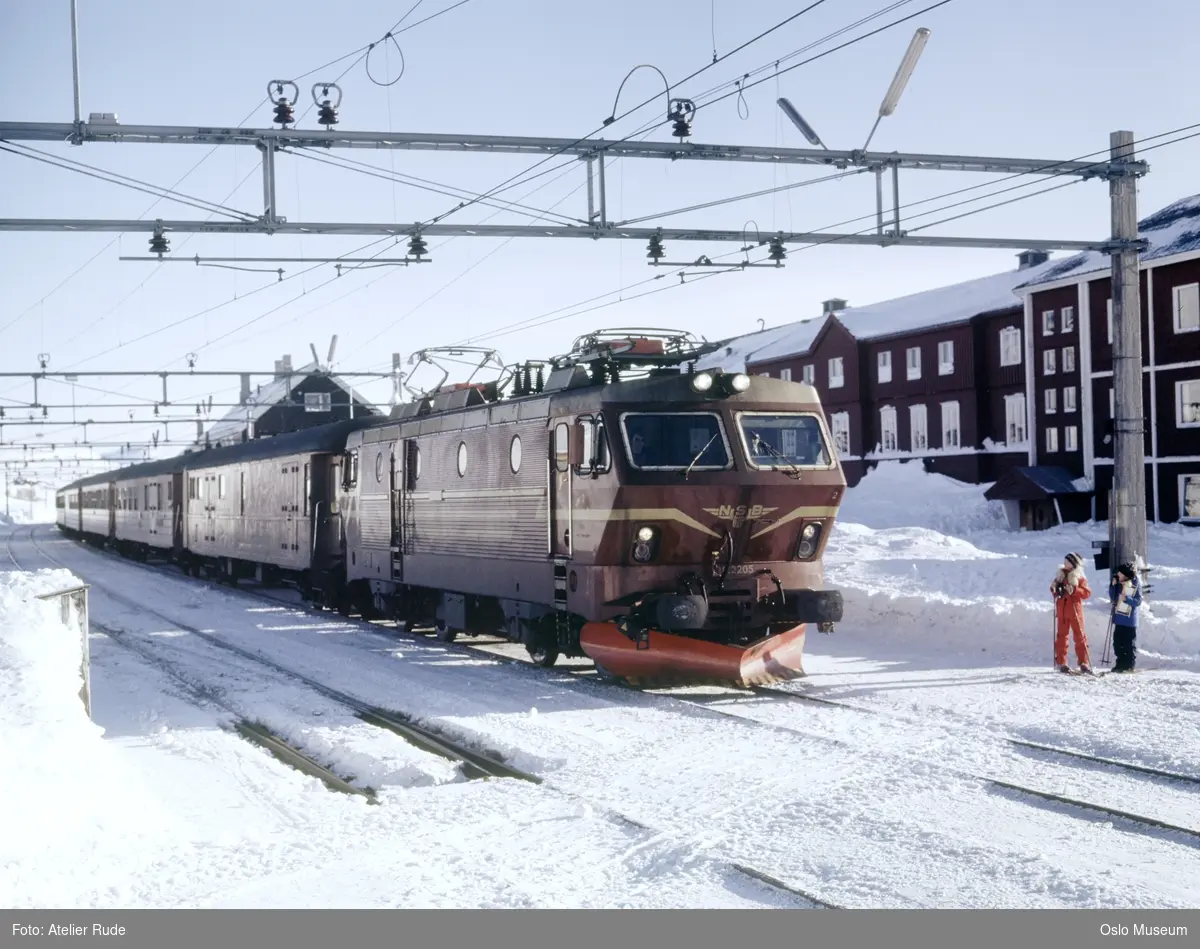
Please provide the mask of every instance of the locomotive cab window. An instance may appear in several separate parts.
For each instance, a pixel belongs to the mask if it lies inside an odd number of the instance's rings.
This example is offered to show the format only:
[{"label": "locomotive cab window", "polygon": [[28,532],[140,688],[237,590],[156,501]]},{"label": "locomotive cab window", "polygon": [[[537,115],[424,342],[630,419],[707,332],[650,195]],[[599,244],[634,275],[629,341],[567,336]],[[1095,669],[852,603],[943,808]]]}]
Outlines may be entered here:
[{"label": "locomotive cab window", "polygon": [[731,467],[730,457],[723,427],[719,417],[712,413],[628,413],[622,416],[623,433],[628,457],[633,467],[643,470],[721,470]]},{"label": "locomotive cab window", "polygon": [[738,423],[744,447],[750,464],[759,469],[788,469],[792,467],[831,467],[832,458],[819,421],[815,415],[794,413],[738,413]]}]

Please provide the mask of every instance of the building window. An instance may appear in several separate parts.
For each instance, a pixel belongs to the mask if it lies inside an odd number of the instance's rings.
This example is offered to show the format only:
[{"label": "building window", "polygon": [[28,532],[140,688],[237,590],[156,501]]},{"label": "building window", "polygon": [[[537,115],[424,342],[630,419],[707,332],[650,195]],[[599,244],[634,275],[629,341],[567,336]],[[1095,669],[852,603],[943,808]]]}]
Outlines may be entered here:
[{"label": "building window", "polygon": [[960,413],[958,401],[941,403],[942,435],[942,448],[947,449],[960,447]]},{"label": "building window", "polygon": [[1045,449],[1047,453],[1056,453],[1058,450],[1058,428],[1051,427],[1046,429],[1045,438]]},{"label": "building window", "polygon": [[910,443],[912,452],[925,451],[928,447],[928,440],[927,409],[924,403],[910,406]]},{"label": "building window", "polygon": [[888,383],[892,381],[892,369],[891,350],[879,352],[877,358],[877,375],[879,383]]},{"label": "building window", "polygon": [[1072,386],[1063,388],[1063,413],[1073,413],[1077,411],[1077,392],[1076,387]]},{"label": "building window", "polygon": [[1177,427],[1200,427],[1200,379],[1176,382],[1177,400]]},{"label": "building window", "polygon": [[1047,415],[1055,414],[1057,411],[1057,389],[1050,388],[1045,390],[1044,395],[1044,410]]},{"label": "building window", "polygon": [[802,367],[802,378],[804,383],[811,386],[814,385],[815,379],[815,373],[813,364],[809,364]]},{"label": "building window", "polygon": [[1064,447],[1067,452],[1074,452],[1078,450],[1078,430],[1076,426],[1068,426],[1064,429],[1065,439],[1065,443]]},{"label": "building window", "polygon": [[1106,301],[1107,307],[1107,342],[1111,345],[1113,341],[1114,320],[1113,313],[1113,302],[1111,298]]},{"label": "building window", "polygon": [[1044,375],[1053,375],[1056,371],[1056,351],[1052,349],[1044,351],[1043,356],[1043,367]]},{"label": "building window", "polygon": [[1053,335],[1055,328],[1055,310],[1048,310],[1042,312],[1042,328],[1043,336],[1048,336]]},{"label": "building window", "polygon": [[1064,307],[1062,310],[1062,319],[1061,332],[1066,333],[1073,332],[1075,323],[1073,307]]},{"label": "building window", "polygon": [[1026,405],[1024,393],[1017,393],[1005,397],[1006,433],[1006,444],[1011,445],[1018,445],[1026,442]]},{"label": "building window", "polygon": [[783,381],[791,381],[792,377],[791,370],[789,367],[784,369],[780,370],[780,374],[779,378]]},{"label": "building window", "polygon": [[843,357],[835,357],[828,360],[829,384],[830,389],[844,386],[844,364]]},{"label": "building window", "polygon": [[1174,291],[1175,303],[1175,333],[1194,333],[1200,329],[1200,283],[1190,283],[1182,287],[1176,287]]},{"label": "building window", "polygon": [[1075,360],[1075,346],[1069,346],[1062,349],[1062,370],[1065,374],[1074,372],[1076,367]]},{"label": "building window", "polygon": [[882,447],[883,451],[897,451],[897,422],[896,411],[894,407],[888,406],[880,409]]},{"label": "building window", "polygon": [[907,379],[912,380],[919,379],[921,375],[921,351],[919,347],[912,347],[907,349]]},{"label": "building window", "polygon": [[759,373],[757,373],[761,376],[770,378],[771,376],[770,372],[768,371],[763,371]]},{"label": "building window", "polygon": [[1200,521],[1200,474],[1186,474],[1179,476],[1180,520]]},{"label": "building window", "polygon": [[954,370],[954,347],[952,341],[943,341],[938,344],[938,353],[939,375],[946,375],[951,374]]},{"label": "building window", "polygon": [[1010,326],[1001,329],[999,333],[1000,351],[1000,366],[1020,365],[1022,360],[1021,343],[1021,332],[1019,328]]},{"label": "building window", "polygon": [[832,415],[830,419],[831,430],[834,438],[836,449],[840,454],[848,454],[850,450],[849,414],[845,412],[840,412]]}]

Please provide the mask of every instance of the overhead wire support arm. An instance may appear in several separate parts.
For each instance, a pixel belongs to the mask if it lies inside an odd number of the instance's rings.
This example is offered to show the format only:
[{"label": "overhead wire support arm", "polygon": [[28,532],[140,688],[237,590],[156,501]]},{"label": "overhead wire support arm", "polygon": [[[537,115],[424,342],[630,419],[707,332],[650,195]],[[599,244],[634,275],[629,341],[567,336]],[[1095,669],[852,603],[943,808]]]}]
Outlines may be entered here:
[{"label": "overhead wire support arm", "polygon": [[[674,141],[640,141],[392,132],[353,132],[341,130],[259,129],[209,127],[98,125],[83,124],[83,142],[257,146],[272,140],[279,147],[358,148],[512,153],[546,156],[571,155],[586,159],[603,153],[612,158],[749,162],[850,167],[897,163],[901,167],[912,169],[1106,178],[1118,163],[1110,161],[1077,161],[848,150],[810,149],[710,144]],[[0,138],[12,141],[67,141],[74,130],[71,123],[0,122]],[[1130,169],[1141,174],[1149,169],[1144,162],[1133,162]]]}]

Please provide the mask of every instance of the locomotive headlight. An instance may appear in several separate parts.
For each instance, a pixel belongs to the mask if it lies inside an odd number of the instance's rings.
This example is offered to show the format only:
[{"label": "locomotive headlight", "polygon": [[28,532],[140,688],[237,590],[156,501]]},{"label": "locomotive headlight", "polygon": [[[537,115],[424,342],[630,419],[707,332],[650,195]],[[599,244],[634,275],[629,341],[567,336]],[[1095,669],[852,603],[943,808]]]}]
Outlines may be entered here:
[{"label": "locomotive headlight", "polygon": [[816,523],[809,523],[803,528],[796,551],[796,558],[807,560],[811,558],[815,553],[819,544],[821,529],[821,525]]},{"label": "locomotive headlight", "polygon": [[711,389],[714,381],[713,376],[707,372],[701,372],[692,378],[691,383],[691,387],[697,392],[706,392]]},{"label": "locomotive headlight", "polygon": [[729,384],[732,390],[738,392],[744,392],[749,388],[750,382],[750,377],[744,373],[737,373],[729,380]]},{"label": "locomotive headlight", "polygon": [[657,529],[649,526],[642,526],[635,532],[635,539],[632,550],[632,558],[639,563],[648,563],[652,561],[656,553],[658,534]]}]

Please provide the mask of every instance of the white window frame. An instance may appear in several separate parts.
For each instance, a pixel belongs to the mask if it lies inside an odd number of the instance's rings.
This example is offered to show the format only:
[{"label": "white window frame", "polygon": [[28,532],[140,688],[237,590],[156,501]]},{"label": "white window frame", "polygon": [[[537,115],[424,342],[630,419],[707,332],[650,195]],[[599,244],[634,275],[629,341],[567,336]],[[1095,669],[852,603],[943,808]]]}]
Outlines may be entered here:
[{"label": "white window frame", "polygon": [[928,409],[924,403],[909,405],[910,425],[910,451],[914,453],[927,451],[929,447],[928,430]]},{"label": "white window frame", "polygon": [[896,409],[889,405],[880,408],[880,429],[881,449],[885,452],[897,450],[898,442],[898,427]]},{"label": "white window frame", "polygon": [[1055,331],[1055,310],[1051,309],[1042,311],[1042,336],[1052,336]]},{"label": "white window frame", "polygon": [[1043,352],[1043,374],[1047,376],[1053,375],[1057,372],[1056,364],[1057,352],[1053,349],[1048,349]]},{"label": "white window frame", "polygon": [[1062,373],[1072,373],[1076,371],[1075,350],[1075,346],[1068,346],[1062,348]]},{"label": "white window frame", "polygon": [[921,378],[921,348],[919,347],[909,347],[906,351],[906,376],[907,380],[915,380]]},{"label": "white window frame", "polygon": [[830,415],[830,430],[833,437],[835,449],[839,454],[848,455],[850,451],[850,426],[849,413],[844,411]]},{"label": "white window frame", "polygon": [[[948,375],[953,373],[954,369],[954,346],[953,341],[941,341],[938,345],[938,357],[939,375]],[[948,351],[948,356],[944,355]]]},{"label": "white window frame", "polygon": [[877,381],[882,384],[892,382],[892,355],[891,350],[883,350],[877,353]]},{"label": "white window frame", "polygon": [[1200,428],[1200,407],[1194,410],[1193,420],[1185,422],[1185,398],[1184,393],[1186,387],[1194,387],[1195,393],[1189,396],[1187,404],[1190,407],[1200,403],[1200,378],[1176,381],[1176,428]]},{"label": "white window frame", "polygon": [[1075,326],[1074,313],[1074,306],[1067,306],[1062,308],[1061,333],[1068,333],[1073,331]]},{"label": "white window frame", "polygon": [[1062,410],[1065,415],[1077,412],[1077,389],[1074,385],[1063,388]]},{"label": "white window frame", "polygon": [[1053,388],[1047,388],[1044,393],[1044,414],[1049,415],[1057,414],[1057,390]]},{"label": "white window frame", "polygon": [[815,368],[813,364],[807,364],[802,367],[802,378],[804,383],[811,386],[815,384]]},{"label": "white window frame", "polygon": [[1200,491],[1200,472],[1189,474],[1180,474],[1178,477],[1178,484],[1180,520],[1184,522],[1200,522],[1200,509],[1193,515],[1189,515],[1185,513],[1185,502],[1187,485],[1189,481],[1195,481],[1197,484],[1195,490]]},{"label": "white window frame", "polygon": [[941,402],[942,444],[943,449],[961,448],[961,419],[959,402],[955,401]]},{"label": "white window frame", "polygon": [[785,368],[780,370],[779,378],[783,381],[792,381],[792,373],[790,368]]},{"label": "white window frame", "polygon": [[844,357],[833,357],[828,360],[829,385],[830,389],[843,387],[845,383],[844,368]]},{"label": "white window frame", "polygon": [[[1174,286],[1172,290],[1173,310],[1173,325],[1175,334],[1200,332],[1200,284],[1196,283]],[[1191,316],[1188,321],[1192,325],[1185,325],[1185,316]]]},{"label": "white window frame", "polygon": [[1000,332],[1000,366],[1021,366],[1021,328],[1017,326],[1006,326]]},{"label": "white window frame", "polygon": [[1045,450],[1047,454],[1053,454],[1059,452],[1058,443],[1058,431],[1057,427],[1048,427],[1045,431]]},{"label": "white window frame", "polygon": [[1073,426],[1066,426],[1064,430],[1064,451],[1069,452],[1074,452],[1078,451],[1078,427]]},{"label": "white window frame", "polygon": [[1018,392],[1004,397],[1005,405],[1005,444],[1012,446],[1028,444],[1028,422],[1026,400],[1024,392]]}]

